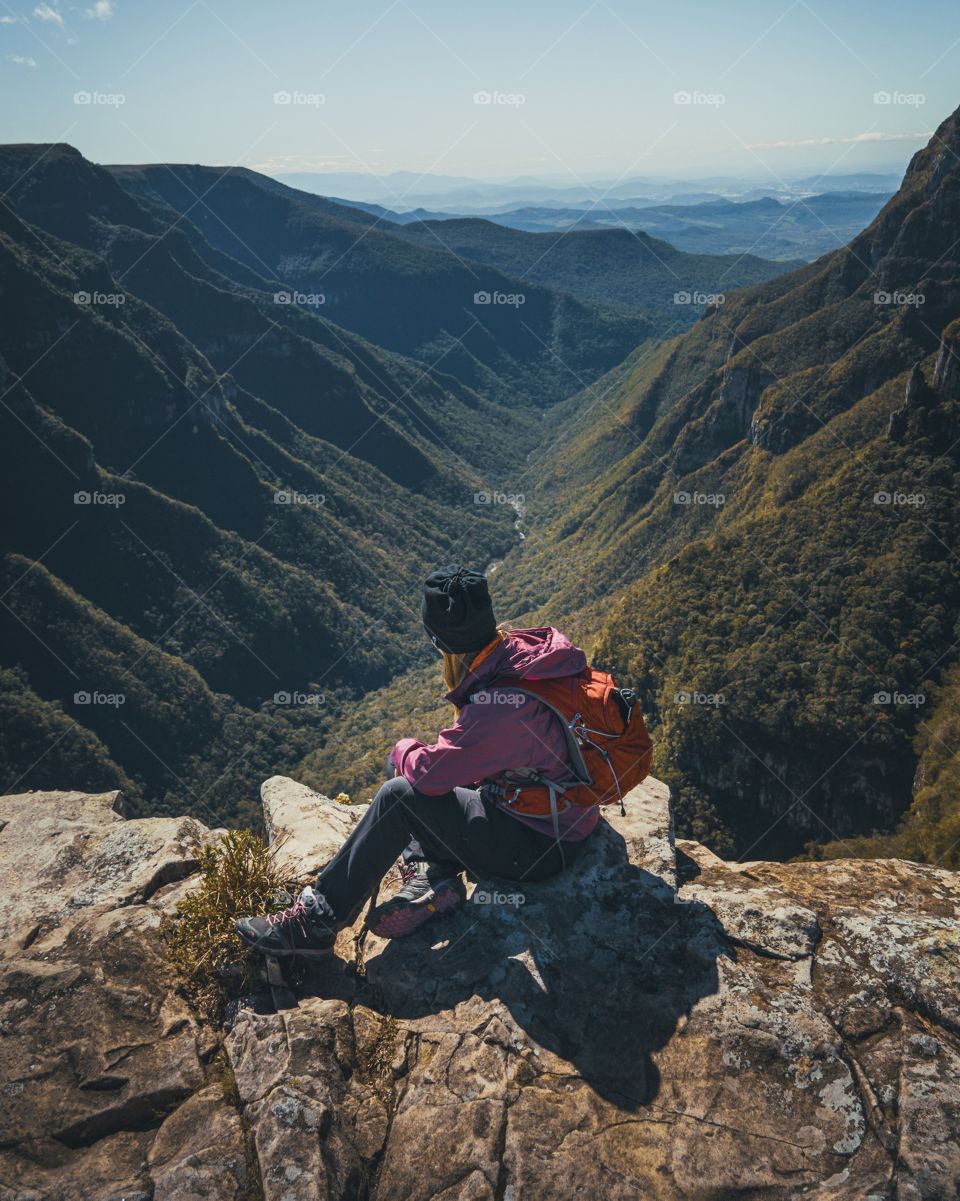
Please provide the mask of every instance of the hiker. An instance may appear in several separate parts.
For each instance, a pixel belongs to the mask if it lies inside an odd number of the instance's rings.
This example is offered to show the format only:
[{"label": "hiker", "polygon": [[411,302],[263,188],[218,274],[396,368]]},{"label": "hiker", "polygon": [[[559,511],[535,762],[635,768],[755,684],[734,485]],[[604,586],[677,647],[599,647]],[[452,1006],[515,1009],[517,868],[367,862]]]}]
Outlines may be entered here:
[{"label": "hiker", "polygon": [[[599,820],[599,802],[615,799],[613,789],[581,786],[587,768],[565,720],[575,716],[556,703],[556,689],[572,698],[567,707],[586,708],[573,690],[594,680],[608,705],[617,692],[614,725],[630,729],[628,784],[631,788],[649,770],[650,744],[638,706],[630,722],[630,695],[616,690],[610,677],[587,668],[586,654],[555,628],[510,629],[497,626],[485,576],[456,564],[429,575],[424,587],[421,615],[427,633],[443,659],[443,677],[457,717],[432,746],[410,737],[396,742],[387,760],[394,777],[380,787],[368,810],[332,860],[290,908],[279,913],[240,919],[235,926],[245,943],[266,954],[318,957],[332,950],[338,930],[351,924],[399,855],[402,886],[394,897],[370,911],[367,927],[388,939],[408,935],[439,913],[452,909],[466,898],[462,870],[476,878],[497,877],[516,882],[544,880],[572,864]],[[531,694],[537,688],[553,699],[548,703]],[[606,720],[600,709],[589,725]]]}]

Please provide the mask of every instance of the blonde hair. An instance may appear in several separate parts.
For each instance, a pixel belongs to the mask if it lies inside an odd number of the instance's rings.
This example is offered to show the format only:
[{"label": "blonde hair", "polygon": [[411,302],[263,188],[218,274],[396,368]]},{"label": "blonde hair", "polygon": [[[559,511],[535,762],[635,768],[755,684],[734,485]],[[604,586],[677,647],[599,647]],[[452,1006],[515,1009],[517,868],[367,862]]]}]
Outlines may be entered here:
[{"label": "blonde hair", "polygon": [[[504,622],[497,625],[495,637],[480,650],[461,654],[441,651],[442,659],[443,680],[448,692],[458,688],[474,665],[486,657],[499,643],[503,642],[506,634],[510,632],[510,628]],[[455,715],[459,716],[460,709],[454,704]]]}]

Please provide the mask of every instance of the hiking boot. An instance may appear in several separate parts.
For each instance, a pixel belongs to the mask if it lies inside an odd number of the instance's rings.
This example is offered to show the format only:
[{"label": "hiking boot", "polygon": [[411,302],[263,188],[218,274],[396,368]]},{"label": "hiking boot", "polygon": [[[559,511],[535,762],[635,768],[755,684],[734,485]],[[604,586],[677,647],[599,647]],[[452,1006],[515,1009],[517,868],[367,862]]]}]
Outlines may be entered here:
[{"label": "hiking boot", "polygon": [[367,921],[368,929],[378,936],[392,939],[409,935],[432,917],[453,908],[465,900],[465,889],[459,874],[452,870],[418,860],[411,863],[400,862],[400,871],[403,884],[400,890],[393,898],[374,909]]},{"label": "hiking boot", "polygon": [[249,947],[267,956],[301,956],[305,958],[321,958],[330,953],[335,945],[337,928],[329,908],[311,887],[306,887],[292,906],[278,913],[242,918],[235,923],[235,931]]}]

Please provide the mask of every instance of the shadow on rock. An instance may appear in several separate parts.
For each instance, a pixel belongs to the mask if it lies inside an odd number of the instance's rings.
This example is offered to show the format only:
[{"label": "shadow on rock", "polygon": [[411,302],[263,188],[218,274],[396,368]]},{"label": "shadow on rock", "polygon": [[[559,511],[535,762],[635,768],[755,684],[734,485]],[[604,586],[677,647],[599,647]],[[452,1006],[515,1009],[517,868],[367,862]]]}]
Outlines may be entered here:
[{"label": "shadow on rock", "polygon": [[[538,884],[480,880],[470,902],[409,938],[391,943],[375,941],[368,953],[365,982],[354,998],[374,1010],[404,1021],[457,1009],[456,1029],[478,1031],[504,1008],[538,1053],[542,1048],[569,1064],[569,1073],[583,1079],[602,1097],[624,1110],[634,1110],[656,1098],[661,1083],[652,1055],[664,1046],[695,1002],[718,990],[717,958],[731,953],[718,922],[706,905],[676,901],[671,883],[630,861],[626,840],[608,823],[564,875]],[[562,1064],[548,1069],[563,1074]]]}]

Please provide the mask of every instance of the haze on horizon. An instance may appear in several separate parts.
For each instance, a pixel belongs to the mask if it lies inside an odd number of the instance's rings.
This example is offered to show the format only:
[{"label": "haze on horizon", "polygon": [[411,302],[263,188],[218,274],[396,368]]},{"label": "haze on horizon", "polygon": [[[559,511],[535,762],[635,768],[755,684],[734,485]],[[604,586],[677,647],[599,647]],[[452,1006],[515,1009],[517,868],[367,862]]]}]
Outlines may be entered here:
[{"label": "haze on horizon", "polygon": [[302,172],[457,176],[500,181],[532,176],[562,187],[596,179],[735,177],[769,183],[814,173],[900,172],[956,103],[960,15],[949,0],[925,0],[920,10],[887,0],[852,0],[840,9],[817,0],[742,0],[727,6],[692,0],[681,10],[604,0],[529,0],[523,7],[493,0],[480,13],[431,0],[380,0],[376,3],[330,7],[295,0],[280,11],[248,0],[181,0],[173,7],[139,0],[0,0],[0,140],[71,143],[97,162],[193,162],[246,166],[278,176]]}]

